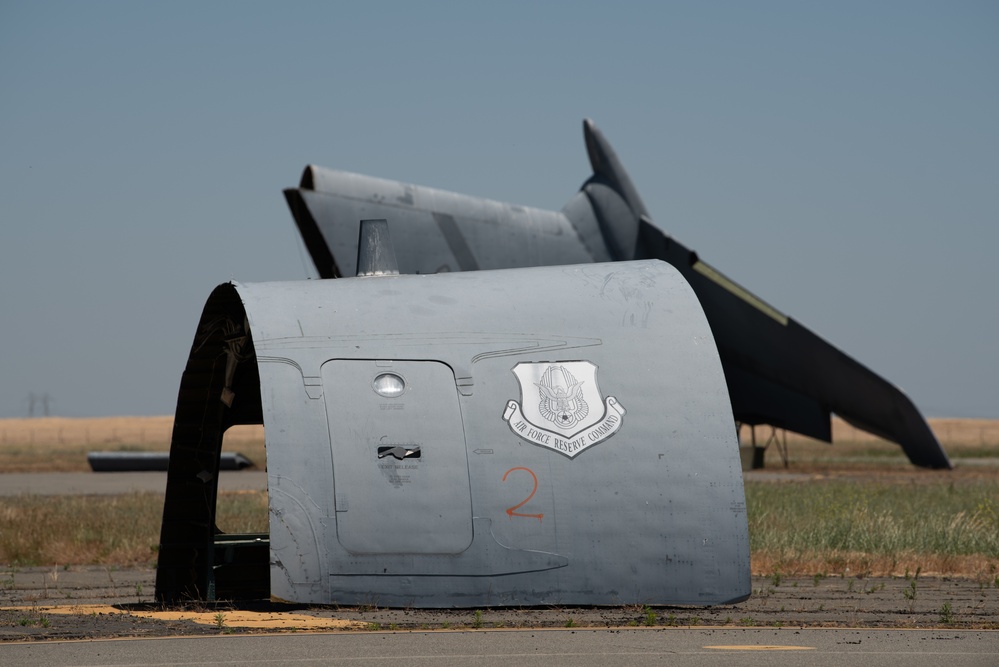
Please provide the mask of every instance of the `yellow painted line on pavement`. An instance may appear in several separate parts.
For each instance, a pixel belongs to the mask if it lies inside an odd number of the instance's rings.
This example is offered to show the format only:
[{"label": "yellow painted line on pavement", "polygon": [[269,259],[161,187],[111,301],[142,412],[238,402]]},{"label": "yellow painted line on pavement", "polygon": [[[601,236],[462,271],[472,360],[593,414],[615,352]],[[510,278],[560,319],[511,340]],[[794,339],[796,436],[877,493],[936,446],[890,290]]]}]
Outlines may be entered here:
[{"label": "yellow painted line on pavement", "polygon": [[807,650],[815,650],[815,647],[805,646],[777,645],[715,645],[711,646],[704,646],[705,649],[744,651],[784,651]]},{"label": "yellow painted line on pavement", "polygon": [[168,621],[186,620],[202,625],[217,626],[221,628],[230,627],[269,629],[294,629],[310,630],[360,628],[367,627],[366,623],[355,621],[325,617],[316,614],[285,612],[260,612],[240,610],[197,611],[181,610],[123,610],[110,605],[67,605],[48,607],[27,607],[15,608],[34,615],[56,614],[69,615],[128,615],[143,618]]}]

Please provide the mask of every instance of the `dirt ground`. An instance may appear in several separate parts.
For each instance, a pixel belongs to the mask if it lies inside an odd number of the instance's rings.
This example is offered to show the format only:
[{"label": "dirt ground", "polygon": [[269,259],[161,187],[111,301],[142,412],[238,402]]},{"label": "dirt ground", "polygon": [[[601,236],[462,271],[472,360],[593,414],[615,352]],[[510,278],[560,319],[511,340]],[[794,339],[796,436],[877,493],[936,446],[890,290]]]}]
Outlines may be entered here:
[{"label": "dirt ground", "polygon": [[907,578],[801,577],[754,577],[752,597],[743,603],[710,607],[563,607],[456,610],[391,609],[301,605],[272,602],[196,604],[185,608],[164,608],[153,601],[155,572],[150,568],[118,569],[95,567],[73,567],[68,569],[28,568],[0,573],[0,641],[342,630],[411,630],[473,628],[651,627],[676,626],[795,627],[843,627],[999,629],[999,590],[993,581],[931,577]]}]

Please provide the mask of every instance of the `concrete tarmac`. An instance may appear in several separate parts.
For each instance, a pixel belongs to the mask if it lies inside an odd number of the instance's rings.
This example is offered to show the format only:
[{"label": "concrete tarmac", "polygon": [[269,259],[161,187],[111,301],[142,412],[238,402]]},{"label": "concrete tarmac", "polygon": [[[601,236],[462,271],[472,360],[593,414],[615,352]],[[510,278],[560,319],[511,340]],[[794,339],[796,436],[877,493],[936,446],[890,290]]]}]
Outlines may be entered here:
[{"label": "concrete tarmac", "polygon": [[154,603],[155,571],[151,568],[75,566],[69,568],[0,566],[0,642],[219,634],[247,634],[309,629],[324,631],[348,627],[366,630],[555,629],[570,627],[582,630],[617,627],[713,627],[720,630],[764,626],[776,630],[829,627],[887,629],[999,630],[999,587],[993,579],[926,577],[908,580],[902,577],[826,577],[785,576],[778,584],[772,577],[753,577],[753,596],[741,603],[708,607],[645,607],[638,605],[607,607],[556,607],[464,609],[425,609],[307,605],[264,600],[239,603],[217,602],[166,608]]},{"label": "concrete tarmac", "polygon": [[908,667],[964,667],[995,666],[999,660],[999,631],[908,630],[728,629],[634,629],[398,632],[394,633],[366,632],[259,636],[174,637],[158,639],[0,644],[0,665],[35,665],[84,667],[235,664],[248,665],[337,665],[454,667],[458,665],[548,667],[591,667],[664,665],[680,666],[735,665],[774,667],[792,665],[879,667],[904,664]]}]

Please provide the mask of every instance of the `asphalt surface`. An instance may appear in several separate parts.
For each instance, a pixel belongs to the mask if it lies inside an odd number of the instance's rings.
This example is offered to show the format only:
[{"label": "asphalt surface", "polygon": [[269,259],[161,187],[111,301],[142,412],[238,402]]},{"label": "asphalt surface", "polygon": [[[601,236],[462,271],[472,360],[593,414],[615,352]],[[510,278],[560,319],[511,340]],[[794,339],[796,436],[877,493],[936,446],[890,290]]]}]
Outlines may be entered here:
[{"label": "asphalt surface", "polygon": [[437,667],[460,665],[502,666],[587,667],[659,665],[747,665],[751,666],[812,665],[877,667],[904,664],[908,667],[933,667],[994,666],[999,655],[999,631],[956,631],[741,629],[672,629],[652,630],[612,629],[608,630],[514,631],[458,631],[436,632],[308,634],[269,636],[224,636],[209,638],[170,638],[138,641],[58,642],[0,645],[0,665],[95,666],[217,665],[222,664],[267,665],[430,665]]},{"label": "asphalt surface", "polygon": [[833,627],[846,628],[981,630],[999,630],[999,590],[994,579],[866,577],[754,577],[752,597],[742,603],[709,607],[556,607],[429,610],[300,605],[263,600],[245,603],[201,603],[185,607],[164,608],[154,602],[155,572],[152,568],[91,567],[59,568],[0,568],[0,642],[18,641],[279,632],[349,628],[355,631],[379,630],[482,629],[701,627],[729,628],[766,627],[773,629]]}]

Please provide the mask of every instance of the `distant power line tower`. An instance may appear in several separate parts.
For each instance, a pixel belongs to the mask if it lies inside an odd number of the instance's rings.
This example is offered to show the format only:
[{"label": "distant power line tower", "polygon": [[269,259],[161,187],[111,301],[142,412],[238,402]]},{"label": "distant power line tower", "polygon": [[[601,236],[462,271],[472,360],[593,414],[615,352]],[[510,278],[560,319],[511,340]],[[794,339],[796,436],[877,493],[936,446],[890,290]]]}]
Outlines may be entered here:
[{"label": "distant power line tower", "polygon": [[35,413],[36,405],[40,406],[44,417],[50,416],[50,405],[53,399],[47,392],[39,395],[32,392],[28,395],[29,413],[29,417],[34,417]]}]

